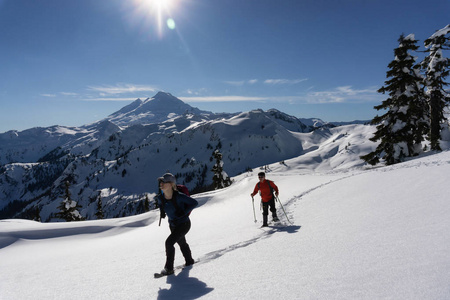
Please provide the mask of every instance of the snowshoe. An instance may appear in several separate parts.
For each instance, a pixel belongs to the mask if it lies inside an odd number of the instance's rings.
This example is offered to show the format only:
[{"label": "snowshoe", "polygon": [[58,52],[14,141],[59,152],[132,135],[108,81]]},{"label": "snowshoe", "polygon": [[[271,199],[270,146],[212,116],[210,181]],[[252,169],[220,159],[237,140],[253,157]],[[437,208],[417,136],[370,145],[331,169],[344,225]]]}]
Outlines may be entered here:
[{"label": "snowshoe", "polygon": [[156,278],[160,278],[166,276],[168,276],[174,274],[174,270],[172,269],[173,270],[169,270],[165,268],[159,273],[154,273],[154,277]]}]

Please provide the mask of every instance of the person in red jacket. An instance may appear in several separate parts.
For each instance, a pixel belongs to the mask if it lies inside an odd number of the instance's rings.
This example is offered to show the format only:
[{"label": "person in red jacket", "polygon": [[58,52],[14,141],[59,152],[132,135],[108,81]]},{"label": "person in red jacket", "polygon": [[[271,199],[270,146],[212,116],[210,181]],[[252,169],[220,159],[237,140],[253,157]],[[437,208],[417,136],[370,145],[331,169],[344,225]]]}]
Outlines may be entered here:
[{"label": "person in red jacket", "polygon": [[265,173],[263,172],[258,173],[259,182],[255,186],[253,193],[250,193],[252,197],[259,192],[262,200],[263,214],[263,226],[268,226],[268,214],[269,206],[272,213],[273,221],[279,221],[276,213],[275,202],[275,196],[278,196],[279,192],[278,188],[273,181],[267,180],[265,178]]}]

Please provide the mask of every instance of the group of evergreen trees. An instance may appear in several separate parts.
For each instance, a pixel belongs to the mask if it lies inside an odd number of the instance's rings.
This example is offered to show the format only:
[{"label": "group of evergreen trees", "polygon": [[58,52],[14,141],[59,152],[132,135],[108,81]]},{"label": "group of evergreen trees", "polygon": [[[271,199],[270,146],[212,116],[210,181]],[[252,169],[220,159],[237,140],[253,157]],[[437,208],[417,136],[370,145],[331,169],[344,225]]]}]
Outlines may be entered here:
[{"label": "group of evergreen trees", "polygon": [[424,43],[427,55],[422,62],[416,63],[417,57],[413,56],[411,52],[418,51],[417,41],[413,33],[407,36],[401,35],[399,39],[399,47],[394,50],[395,58],[388,66],[387,78],[389,78],[378,92],[390,95],[380,105],[373,107],[378,110],[385,110],[384,114],[373,119],[371,124],[377,125],[375,134],[370,140],[375,142],[381,140],[375,151],[360,157],[365,161],[372,165],[379,163],[381,158],[388,165],[400,162],[406,157],[416,156],[423,151],[422,142],[428,139],[431,150],[441,151],[439,142],[443,126],[448,125],[445,115],[445,110],[450,103],[450,94],[444,89],[448,84],[444,79],[449,75],[450,59],[445,57],[442,50],[450,50],[450,24],[426,39]]},{"label": "group of evergreen trees", "polygon": [[[81,206],[77,204],[77,202],[73,200],[71,194],[69,190],[70,185],[69,181],[65,181],[65,190],[64,194],[63,199],[59,206],[57,207],[59,211],[54,216],[67,222],[76,221],[81,221],[86,219],[80,215],[79,209],[81,209]],[[229,177],[223,169],[222,154],[216,149],[213,153],[212,158],[216,160],[215,164],[211,170],[214,173],[213,178],[213,183],[214,189],[220,189],[231,185],[231,181]],[[102,200],[99,194],[97,201],[97,209],[95,215],[98,219],[104,219],[103,205]],[[145,212],[150,210],[149,205],[149,200],[147,194],[145,200],[139,203],[138,211]]]}]

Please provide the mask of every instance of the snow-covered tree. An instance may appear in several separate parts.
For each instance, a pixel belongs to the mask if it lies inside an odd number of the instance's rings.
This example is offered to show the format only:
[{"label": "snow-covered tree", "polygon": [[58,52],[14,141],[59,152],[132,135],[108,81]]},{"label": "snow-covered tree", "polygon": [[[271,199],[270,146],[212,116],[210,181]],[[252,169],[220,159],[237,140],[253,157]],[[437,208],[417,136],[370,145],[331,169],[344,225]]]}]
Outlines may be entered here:
[{"label": "snow-covered tree", "polygon": [[82,207],[76,203],[78,202],[71,200],[71,195],[69,189],[69,183],[67,180],[65,183],[65,192],[64,199],[58,207],[59,211],[55,216],[68,222],[75,221],[81,221],[85,219],[81,216],[81,215],[78,210]]},{"label": "snow-covered tree", "polygon": [[216,161],[215,165],[213,166],[212,171],[214,173],[213,177],[213,181],[214,189],[220,189],[231,185],[231,181],[229,177],[225,171],[224,172],[223,167],[222,154],[218,151],[220,150],[215,150],[213,153],[213,157]]},{"label": "snow-covered tree", "polygon": [[439,143],[441,136],[441,125],[446,119],[444,113],[445,106],[450,102],[450,95],[445,91],[445,87],[449,84],[445,82],[445,78],[449,75],[450,62],[449,58],[444,57],[443,50],[450,50],[450,24],[435,33],[429,38],[425,40],[425,46],[427,49],[428,55],[421,64],[425,70],[425,84],[430,110],[430,130],[429,134],[430,146],[432,150],[441,150]]},{"label": "snow-covered tree", "polygon": [[370,164],[374,165],[380,162],[380,158],[383,158],[388,165],[402,161],[404,157],[408,157],[418,155],[422,150],[421,144],[428,129],[428,109],[421,84],[423,78],[420,73],[420,66],[415,63],[417,58],[411,55],[410,51],[414,51],[418,49],[417,42],[413,34],[407,36],[401,35],[399,39],[399,47],[394,50],[395,58],[388,66],[389,70],[386,75],[389,80],[385,81],[385,85],[377,91],[390,96],[379,105],[374,107],[376,110],[385,110],[385,114],[376,117],[372,120],[372,124],[377,126],[377,130],[374,135],[370,140],[375,142],[381,140],[375,151],[360,157]]}]

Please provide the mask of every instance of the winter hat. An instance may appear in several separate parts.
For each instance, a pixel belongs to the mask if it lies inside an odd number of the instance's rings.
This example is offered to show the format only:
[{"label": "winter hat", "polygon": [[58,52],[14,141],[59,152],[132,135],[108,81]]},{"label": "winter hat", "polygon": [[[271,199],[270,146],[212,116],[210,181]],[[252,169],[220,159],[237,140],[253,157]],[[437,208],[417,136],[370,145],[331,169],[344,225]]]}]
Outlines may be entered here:
[{"label": "winter hat", "polygon": [[163,176],[158,178],[159,183],[160,182],[169,183],[169,182],[172,183],[176,183],[176,179],[174,175],[170,173],[165,173]]}]

